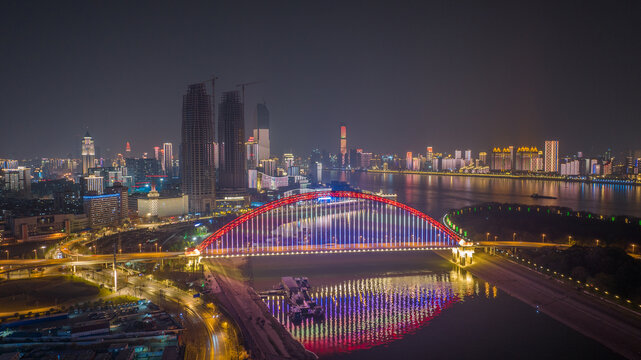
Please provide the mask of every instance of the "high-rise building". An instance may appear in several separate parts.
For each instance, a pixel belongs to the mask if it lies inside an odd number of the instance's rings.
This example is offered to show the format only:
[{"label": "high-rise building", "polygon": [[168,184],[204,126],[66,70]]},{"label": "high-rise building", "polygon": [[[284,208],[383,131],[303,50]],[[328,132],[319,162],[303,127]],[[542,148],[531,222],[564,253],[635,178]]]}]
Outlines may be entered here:
[{"label": "high-rise building", "polygon": [[465,150],[465,155],[464,159],[467,161],[471,161],[472,159],[472,152],[469,148],[468,150]]},{"label": "high-rise building", "polygon": [[294,166],[294,155],[290,153],[284,153],[283,156],[285,168],[288,169],[293,166]]},{"label": "high-rise building", "polygon": [[197,213],[208,213],[213,210],[215,202],[215,185],[214,152],[213,148],[214,138],[212,111],[212,100],[207,91],[204,83],[189,85],[187,92],[183,97],[181,147],[181,158],[180,165],[181,169],[182,191],[188,195],[189,211]]},{"label": "high-rise building", "polygon": [[[247,169],[255,169],[258,165],[258,143],[254,136],[250,136],[246,143],[245,142],[246,148]],[[256,129],[255,132],[256,134]]]},{"label": "high-rise building", "polygon": [[479,160],[480,166],[487,166],[487,152],[479,152]]},{"label": "high-rise building", "polygon": [[347,156],[347,146],[346,129],[346,125],[342,124],[340,126],[340,135],[339,162],[339,166],[342,167],[347,167],[348,163]]},{"label": "high-rise building", "polygon": [[535,147],[518,147],[516,155],[516,164],[514,169],[517,171],[533,172],[537,171],[536,166],[536,159],[538,155],[538,149]]},{"label": "high-rise building", "polygon": [[82,175],[88,175],[90,168],[94,167],[95,151],[94,141],[88,132],[87,132],[84,137],[81,144],[82,168]]},{"label": "high-rise building", "polygon": [[460,150],[455,150],[455,154],[454,158],[457,159],[462,159],[462,151]]},{"label": "high-rise building", "polygon": [[84,211],[89,220],[89,226],[93,228],[99,228],[105,226],[117,225],[122,219],[122,215],[120,193],[113,194],[92,196],[83,196],[83,203]]},{"label": "high-rise building", "polygon": [[104,179],[102,176],[91,175],[83,177],[84,185],[84,193],[94,195],[99,195],[103,194],[104,190]]},{"label": "high-rise building", "polygon": [[172,143],[164,143],[163,146],[163,157],[161,165],[162,167],[163,172],[170,177],[174,176],[173,175],[173,147]]},{"label": "high-rise building", "polygon": [[318,183],[322,183],[322,163],[320,162],[314,162],[310,167],[310,174],[312,182],[318,184]]},{"label": "high-rise building", "polygon": [[5,169],[1,172],[4,174],[4,182],[5,190],[9,191],[22,193],[25,195],[29,195],[31,192],[31,170],[32,169],[20,166],[14,169]]},{"label": "high-rise building", "polygon": [[257,121],[257,128],[254,133],[254,139],[257,143],[257,161],[269,159],[271,155],[270,152],[270,115],[268,110],[265,104],[258,104],[256,109]]},{"label": "high-rise building", "polygon": [[544,171],[548,173],[555,173],[559,171],[558,149],[559,141],[545,141],[545,147],[544,152],[545,150],[544,165]]},{"label": "high-rise building", "polygon": [[407,152],[406,155],[406,169],[409,170],[413,170],[413,156],[412,152]]},{"label": "high-rise building", "polygon": [[129,217],[128,196],[128,187],[124,186],[120,183],[116,182],[113,186],[105,188],[105,194],[117,194],[121,195],[118,198],[119,202],[118,207],[120,211],[120,219],[123,220]]},{"label": "high-rise building", "polygon": [[246,192],[247,183],[246,161],[244,127],[244,113],[239,91],[223,92],[219,106],[218,131],[220,155],[219,160],[219,187],[223,192],[228,193],[241,194]]},{"label": "high-rise building", "polygon": [[129,141],[126,142],[126,147],[125,152],[128,158],[130,156],[131,152],[131,146]]},{"label": "high-rise building", "polygon": [[428,146],[426,150],[426,159],[431,162],[433,159],[433,148],[432,146]]},{"label": "high-rise building", "polygon": [[159,146],[154,146],[154,150],[155,160],[156,160],[160,161],[160,151],[161,151]]}]

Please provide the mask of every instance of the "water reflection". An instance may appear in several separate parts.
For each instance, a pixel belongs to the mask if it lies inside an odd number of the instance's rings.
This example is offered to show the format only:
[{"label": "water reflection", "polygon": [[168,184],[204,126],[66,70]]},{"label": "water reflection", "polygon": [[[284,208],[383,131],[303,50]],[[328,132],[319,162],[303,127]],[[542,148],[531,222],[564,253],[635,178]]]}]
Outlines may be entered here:
[{"label": "water reflection", "polygon": [[[637,186],[555,181],[455,176],[388,174],[360,172],[348,173],[328,170],[328,180],[342,180],[364,189],[374,191],[394,192],[398,194],[398,200],[419,209],[434,217],[439,217],[449,209],[458,208],[482,202],[515,202],[532,205],[544,205],[565,206],[575,209],[613,215],[627,215],[641,217],[641,187]],[[557,197],[557,199],[534,199],[530,197],[534,193]]]},{"label": "water reflection", "polygon": [[[264,300],[275,317],[309,350],[321,355],[350,352],[382,345],[401,338],[416,331],[454,304],[468,297],[479,295],[479,281],[466,272],[458,269],[448,273],[374,277],[344,281],[334,285],[314,287],[310,293],[311,299],[326,309],[325,321],[314,321],[311,317],[298,324],[293,324],[288,318],[289,306],[284,296],[270,296]],[[496,297],[497,292],[495,287],[485,284],[485,297]]]}]

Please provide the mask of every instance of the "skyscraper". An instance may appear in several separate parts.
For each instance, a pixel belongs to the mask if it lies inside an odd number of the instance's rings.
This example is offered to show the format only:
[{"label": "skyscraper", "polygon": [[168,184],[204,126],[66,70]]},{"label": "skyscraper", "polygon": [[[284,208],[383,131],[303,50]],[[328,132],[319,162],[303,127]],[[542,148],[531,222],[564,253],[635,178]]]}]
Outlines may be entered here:
[{"label": "skyscraper", "polygon": [[218,128],[219,154],[219,189],[225,193],[234,194],[242,194],[246,192],[247,185],[246,158],[246,152],[244,130],[244,113],[239,91],[223,92],[219,106]]},{"label": "skyscraper", "polygon": [[406,169],[409,170],[414,170],[413,167],[413,153],[411,152],[407,152],[406,155]]},{"label": "skyscraper", "polygon": [[92,138],[88,132],[87,132],[84,137],[81,144],[82,168],[82,175],[88,175],[89,171],[88,170],[94,166],[95,151],[94,142]]},{"label": "skyscraper", "polygon": [[212,102],[204,83],[199,83],[188,86],[187,94],[183,96],[182,119],[181,168],[182,190],[188,197],[190,212],[207,213],[212,211],[215,203],[215,186],[214,153],[213,149],[214,135],[212,112]]},{"label": "skyscraper", "polygon": [[270,139],[269,135],[270,127],[270,115],[268,110],[265,104],[258,104],[256,112],[257,116],[257,128],[254,133],[254,140],[258,143],[257,150],[257,161],[269,159],[271,155],[270,152]]},{"label": "skyscraper", "polygon": [[346,131],[346,127],[343,123],[340,126],[340,147],[339,152],[340,150],[339,166],[341,167],[345,167],[348,165],[347,160],[347,144]]},{"label": "skyscraper", "polygon": [[160,156],[160,147],[158,146],[154,146],[154,148],[155,160],[161,161]]},{"label": "skyscraper", "polygon": [[172,143],[164,143],[163,146],[163,157],[161,166],[165,174],[169,176],[169,177],[173,176],[173,147]]},{"label": "skyscraper", "polygon": [[558,172],[558,163],[559,165],[558,156],[558,149],[559,141],[545,141],[545,148],[544,167],[544,171],[550,173],[554,172]]}]

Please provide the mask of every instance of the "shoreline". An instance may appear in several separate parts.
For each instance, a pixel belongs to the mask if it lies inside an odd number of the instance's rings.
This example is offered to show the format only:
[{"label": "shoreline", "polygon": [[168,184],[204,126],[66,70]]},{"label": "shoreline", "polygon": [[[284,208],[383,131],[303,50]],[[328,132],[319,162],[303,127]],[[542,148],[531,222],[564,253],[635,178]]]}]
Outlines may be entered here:
[{"label": "shoreline", "polygon": [[641,181],[611,179],[613,180],[605,179],[586,179],[570,178],[559,176],[541,176],[523,175],[501,174],[484,174],[468,173],[446,172],[415,171],[403,170],[351,170],[353,171],[342,169],[327,169],[327,171],[358,172],[363,172],[377,174],[391,174],[414,175],[454,176],[465,177],[495,178],[504,179],[529,180],[555,182],[572,182],[602,185],[613,185],[636,186],[641,186]]},{"label": "shoreline", "polygon": [[581,292],[570,288],[520,265],[497,256],[479,254],[475,256],[475,263],[464,268],[478,278],[496,285],[501,290],[523,302],[535,308],[561,323],[609,348],[616,353],[630,359],[641,359],[641,316],[629,310],[617,308],[610,303],[593,296],[587,296]]}]

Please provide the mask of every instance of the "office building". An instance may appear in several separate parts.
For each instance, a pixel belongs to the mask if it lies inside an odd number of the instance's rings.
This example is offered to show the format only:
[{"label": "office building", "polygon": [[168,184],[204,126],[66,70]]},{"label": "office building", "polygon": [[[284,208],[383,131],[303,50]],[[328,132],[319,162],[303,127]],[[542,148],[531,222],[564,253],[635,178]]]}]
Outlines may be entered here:
[{"label": "office building", "polygon": [[104,194],[118,194],[120,195],[118,199],[119,201],[118,207],[120,211],[120,216],[121,220],[127,219],[129,217],[128,198],[128,187],[124,186],[120,183],[115,183],[113,186],[105,188]]},{"label": "office building", "polygon": [[545,141],[545,146],[544,153],[545,151],[544,164],[544,171],[547,173],[556,173],[560,170],[558,168],[559,166],[558,149],[559,141]]},{"label": "office building", "polygon": [[314,162],[310,167],[310,177],[312,182],[316,184],[321,183],[322,183],[322,172],[323,166],[321,162]]},{"label": "office building", "polygon": [[180,165],[181,169],[182,191],[188,196],[190,212],[199,213],[208,213],[213,210],[215,203],[215,184],[214,153],[214,135],[211,98],[207,93],[204,82],[188,86],[187,94],[183,96],[181,140],[181,158]]},{"label": "office building", "polygon": [[250,136],[246,143],[245,142],[246,149],[247,169],[253,169],[257,168],[258,164],[258,142],[256,141],[254,136]]},{"label": "office building", "polygon": [[433,160],[433,148],[432,146],[428,146],[426,149],[426,160],[430,162]]},{"label": "office building", "polygon": [[31,169],[23,166],[18,166],[17,168],[11,169],[5,169],[1,171],[4,175],[4,186],[5,190],[20,193],[24,195],[29,196],[31,192]]},{"label": "office building", "polygon": [[167,175],[169,177],[173,177],[173,147],[172,143],[164,143],[163,146],[163,157],[161,166],[162,166],[163,173]]},{"label": "office building", "polygon": [[101,227],[118,225],[122,219],[122,212],[120,207],[121,203],[120,198],[120,194],[105,194],[107,195],[87,196],[83,196],[83,203],[84,211],[88,218],[88,223],[89,227],[96,229]]},{"label": "office building", "polygon": [[405,162],[407,171],[408,170],[413,170],[413,156],[412,152],[407,152]]},{"label": "office building", "polygon": [[87,132],[84,137],[81,144],[82,169],[82,175],[88,175],[88,169],[94,167],[95,155],[95,149],[94,142],[92,138],[88,132]]},{"label": "office building", "polygon": [[155,160],[161,161],[159,160],[161,160],[160,155],[160,151],[161,151],[159,146],[154,146],[154,152]]},{"label": "office building", "polygon": [[454,154],[454,158],[457,159],[462,159],[462,151],[460,150],[455,150]]},{"label": "office building", "polygon": [[339,167],[347,167],[348,165],[347,155],[348,156],[347,150],[346,125],[342,124],[340,126],[340,133],[339,156]]},{"label": "office building", "polygon": [[265,104],[258,104],[256,109],[257,123],[257,129],[254,130],[254,139],[257,144],[257,152],[256,157],[257,161],[269,159],[271,157],[270,148],[270,115],[268,110]]},{"label": "office building", "polygon": [[186,215],[189,211],[189,203],[187,195],[171,196],[162,196],[157,191],[153,190],[148,193],[146,198],[141,198],[137,199],[137,207],[138,215],[142,217],[164,217],[181,216]]},{"label": "office building", "polygon": [[102,176],[97,176],[92,174],[88,176],[83,177],[84,186],[83,189],[85,194],[96,195],[102,195],[104,192],[104,180]]},{"label": "office building", "polygon": [[246,153],[244,129],[244,113],[239,91],[223,92],[219,106],[218,129],[218,136],[220,153],[219,158],[219,189],[226,194],[245,194],[247,185],[246,158]]}]

